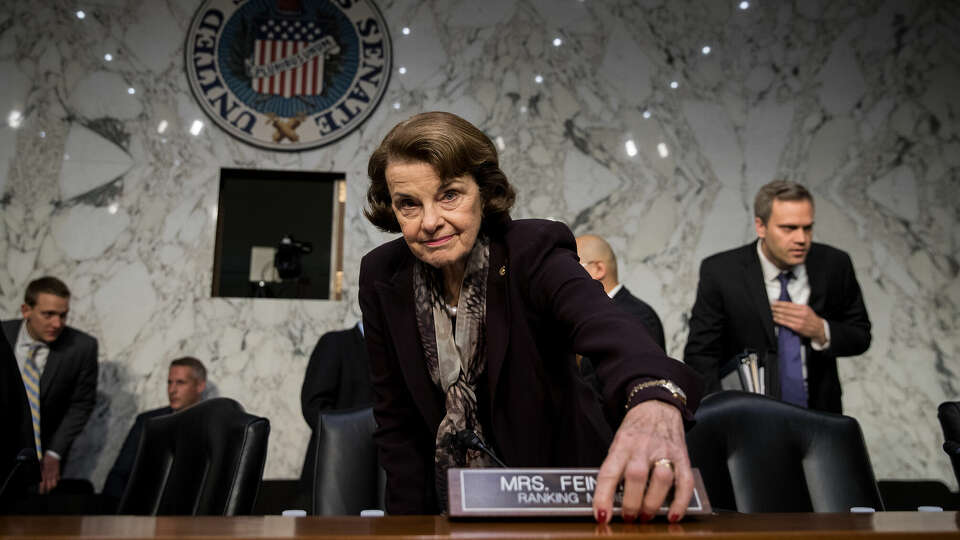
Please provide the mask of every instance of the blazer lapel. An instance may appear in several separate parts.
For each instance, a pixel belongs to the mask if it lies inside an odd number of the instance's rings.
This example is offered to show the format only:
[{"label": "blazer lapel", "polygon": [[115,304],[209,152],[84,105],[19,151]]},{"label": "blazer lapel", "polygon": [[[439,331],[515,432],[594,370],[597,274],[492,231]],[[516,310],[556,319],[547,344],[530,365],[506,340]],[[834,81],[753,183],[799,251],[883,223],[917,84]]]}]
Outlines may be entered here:
[{"label": "blazer lapel", "polygon": [[428,374],[419,339],[419,333],[416,323],[413,295],[413,283],[412,276],[413,262],[411,257],[398,271],[389,282],[377,282],[375,286],[381,299],[381,304],[384,314],[384,320],[388,327],[403,375],[409,390],[423,417],[433,429],[439,424],[443,416],[440,405],[435,398],[436,391]]},{"label": "blazer lapel", "polygon": [[813,311],[817,313],[823,313],[826,300],[826,288],[827,278],[824,274],[824,268],[819,256],[820,252],[816,247],[816,245],[812,245],[805,262],[805,269],[807,274],[810,291],[810,295],[808,304]]},{"label": "blazer lapel", "polygon": [[42,402],[50,390],[62,363],[66,360],[67,352],[61,344],[55,343],[49,348],[49,352],[40,380],[40,392],[39,397]]},{"label": "blazer lapel", "polygon": [[744,260],[744,268],[743,277],[746,290],[753,307],[752,311],[758,315],[768,342],[768,346],[773,347],[776,341],[769,299],[764,283],[763,274],[754,244],[750,244]]},{"label": "blazer lapel", "polygon": [[503,365],[507,345],[509,338],[509,310],[507,290],[507,281],[510,270],[507,259],[504,244],[492,239],[490,246],[490,255],[486,305],[486,344],[487,366],[489,381],[490,402],[495,403],[494,397],[496,393],[497,382]]}]

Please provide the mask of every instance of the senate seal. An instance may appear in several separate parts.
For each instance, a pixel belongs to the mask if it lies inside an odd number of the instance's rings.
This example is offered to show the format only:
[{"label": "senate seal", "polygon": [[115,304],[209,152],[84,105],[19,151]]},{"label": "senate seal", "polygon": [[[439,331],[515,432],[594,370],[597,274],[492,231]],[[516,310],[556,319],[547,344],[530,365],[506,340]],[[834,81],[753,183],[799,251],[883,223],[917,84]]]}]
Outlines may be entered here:
[{"label": "senate seal", "polygon": [[193,93],[204,110],[222,129],[248,143],[272,150],[300,151],[326,145],[345,136],[364,122],[377,106],[388,84],[392,61],[392,48],[386,23],[372,0],[205,0],[194,16],[188,34],[185,50],[187,77]]}]

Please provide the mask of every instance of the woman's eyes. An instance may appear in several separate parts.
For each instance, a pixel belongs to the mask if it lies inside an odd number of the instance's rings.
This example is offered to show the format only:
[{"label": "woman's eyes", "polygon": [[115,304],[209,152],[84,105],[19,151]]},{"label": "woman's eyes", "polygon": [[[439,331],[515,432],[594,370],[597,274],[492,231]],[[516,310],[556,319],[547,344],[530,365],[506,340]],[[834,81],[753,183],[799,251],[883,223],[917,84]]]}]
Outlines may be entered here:
[{"label": "woman's eyes", "polygon": [[[397,209],[408,212],[415,210],[421,206],[418,200],[407,198],[399,199],[394,203]],[[457,202],[461,195],[460,191],[453,189],[441,193],[437,200],[442,204],[448,204]]]}]

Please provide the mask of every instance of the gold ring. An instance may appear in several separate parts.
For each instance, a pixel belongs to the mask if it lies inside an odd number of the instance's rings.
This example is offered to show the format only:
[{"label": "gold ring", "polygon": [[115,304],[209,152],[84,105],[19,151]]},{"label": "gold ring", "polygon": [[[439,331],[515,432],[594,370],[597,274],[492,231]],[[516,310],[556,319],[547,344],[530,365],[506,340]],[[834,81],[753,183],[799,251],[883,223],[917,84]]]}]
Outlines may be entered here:
[{"label": "gold ring", "polygon": [[674,465],[671,459],[666,458],[662,458],[653,462],[653,467],[664,465],[669,467],[673,472]]}]

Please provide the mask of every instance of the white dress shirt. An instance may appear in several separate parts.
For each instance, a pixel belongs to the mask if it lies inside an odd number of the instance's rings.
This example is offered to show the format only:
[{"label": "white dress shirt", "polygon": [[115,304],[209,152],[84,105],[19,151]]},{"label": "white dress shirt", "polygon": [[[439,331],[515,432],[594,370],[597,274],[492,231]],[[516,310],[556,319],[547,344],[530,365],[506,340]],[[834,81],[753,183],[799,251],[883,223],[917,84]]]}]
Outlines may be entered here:
[{"label": "white dress shirt", "polygon": [[32,346],[40,345],[34,357],[34,362],[39,376],[42,376],[49,353],[49,346],[45,343],[41,341],[35,340],[31,337],[27,329],[27,322],[25,321],[21,324],[15,345],[15,354],[19,368],[22,374]]},{"label": "white dress shirt", "polygon": [[[762,271],[765,287],[770,305],[779,300],[781,292],[781,284],[778,277],[783,271],[767,258],[762,249],[761,245],[762,239],[758,239],[756,247]],[[788,281],[787,290],[792,302],[798,304],[808,305],[811,292],[808,274],[804,263],[792,267],[789,271],[793,273],[794,278]],[[822,346],[811,340],[811,347],[818,352],[827,349],[830,344],[830,332],[828,322],[824,319],[824,331],[826,340]],[[801,354],[804,381],[807,377],[806,349],[802,346]],[[775,333],[779,333],[779,326],[774,324]]]},{"label": "white dress shirt", "polygon": [[623,284],[622,283],[618,283],[614,288],[610,290],[607,294],[612,300],[618,292],[623,288]]}]

